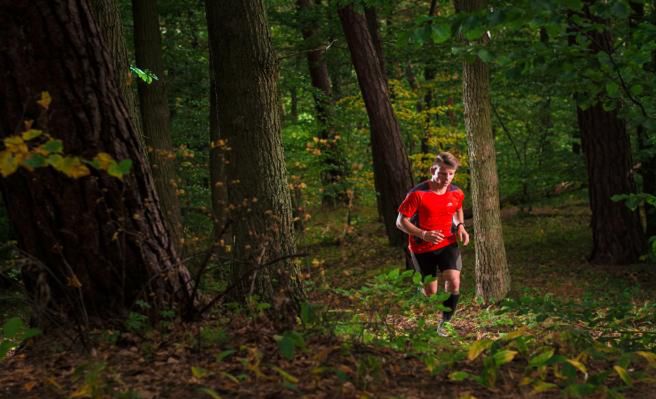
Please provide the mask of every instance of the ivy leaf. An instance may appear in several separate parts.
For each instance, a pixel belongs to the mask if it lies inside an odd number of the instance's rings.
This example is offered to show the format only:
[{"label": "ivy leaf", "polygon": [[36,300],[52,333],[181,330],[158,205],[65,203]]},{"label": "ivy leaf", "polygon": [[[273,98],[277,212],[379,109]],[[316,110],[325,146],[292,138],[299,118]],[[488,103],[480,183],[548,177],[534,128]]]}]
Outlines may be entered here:
[{"label": "ivy leaf", "polygon": [[56,169],[61,172],[68,176],[76,179],[82,177],[89,175],[90,171],[87,166],[83,164],[80,158],[76,157],[61,157],[54,163],[49,163]]}]

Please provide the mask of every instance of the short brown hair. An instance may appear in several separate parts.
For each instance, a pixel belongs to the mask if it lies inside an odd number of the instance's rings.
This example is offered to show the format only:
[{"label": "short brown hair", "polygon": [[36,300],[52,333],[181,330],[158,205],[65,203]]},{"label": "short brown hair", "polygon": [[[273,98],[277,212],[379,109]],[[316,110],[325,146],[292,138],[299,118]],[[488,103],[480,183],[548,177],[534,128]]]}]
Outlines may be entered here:
[{"label": "short brown hair", "polygon": [[445,166],[450,168],[457,169],[459,165],[459,161],[454,155],[449,152],[441,152],[435,157],[434,165]]}]

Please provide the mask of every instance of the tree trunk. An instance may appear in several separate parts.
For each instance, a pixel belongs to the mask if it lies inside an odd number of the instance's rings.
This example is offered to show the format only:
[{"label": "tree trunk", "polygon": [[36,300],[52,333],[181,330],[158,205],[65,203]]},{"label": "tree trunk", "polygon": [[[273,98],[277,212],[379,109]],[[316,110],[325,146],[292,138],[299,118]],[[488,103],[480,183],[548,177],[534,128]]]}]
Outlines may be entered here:
[{"label": "tree trunk", "polygon": [[323,46],[318,37],[317,20],[312,14],[313,8],[311,0],[297,0],[302,33],[312,85],[314,89],[313,93],[316,115],[320,128],[318,136],[321,144],[322,158],[322,167],[321,178],[323,191],[322,196],[322,205],[331,207],[348,202],[344,180],[349,172],[346,158],[340,142],[336,137],[335,130],[332,125],[332,119],[334,111],[334,102],[330,79]]},{"label": "tree trunk", "polygon": [[625,264],[637,262],[644,247],[644,239],[638,213],[629,209],[623,202],[615,202],[611,200],[612,195],[635,193],[635,186],[632,175],[631,149],[624,122],[618,118],[616,111],[605,111],[600,102],[585,110],[578,108],[577,113],[588,175],[589,197],[592,214],[591,223],[593,239],[593,245],[590,262],[602,264]]},{"label": "tree trunk", "polygon": [[133,78],[129,68],[130,63],[124,34],[122,26],[120,12],[116,0],[91,0],[91,6],[96,21],[105,44],[111,54],[111,58],[114,62],[113,68],[117,71],[117,83],[124,97],[128,111],[135,127],[139,130],[140,138],[142,135],[140,128],[140,124],[138,108],[132,84]]},{"label": "tree trunk", "polygon": [[[209,165],[210,169],[210,186],[214,233],[215,239],[221,239],[220,235],[223,231],[226,223],[226,208],[228,204],[228,198],[225,165],[226,158],[227,144],[222,136],[219,126],[218,95],[216,85],[214,67],[214,56],[211,51],[212,46],[210,42],[209,66],[210,80],[210,89],[209,93],[210,101],[209,117],[210,149]],[[214,19],[210,18],[208,13],[208,30],[211,30],[210,24],[213,24]]]},{"label": "tree trunk", "polygon": [[[9,216],[17,234],[19,247],[36,260],[22,270],[25,284],[37,302],[37,308],[49,310],[48,317],[58,313],[84,322],[86,315],[100,318],[125,314],[138,298],[159,306],[153,308],[169,307],[185,299],[188,273],[180,261],[164,223],[143,148],[117,83],[117,71],[86,2],[33,0],[29,1],[4,1],[0,3],[0,36],[13,39],[0,41],[0,70],[4,71],[0,86],[0,136],[16,134],[27,118],[35,121],[33,127],[46,130],[53,136],[63,141],[65,153],[90,159],[100,152],[107,152],[116,160],[132,159],[132,171],[121,180],[105,173],[92,171],[90,176],[73,179],[49,168],[40,168],[30,172],[21,170],[0,181]],[[45,89],[53,99],[44,118],[35,101]]]},{"label": "tree trunk", "polygon": [[183,236],[182,220],[177,192],[177,184],[174,152],[171,139],[170,124],[170,117],[165,79],[165,70],[162,58],[161,38],[160,34],[156,0],[133,0],[134,37],[135,43],[135,56],[138,68],[147,69],[156,74],[159,79],[149,84],[139,80],[138,88],[144,137],[150,159],[153,176],[166,222],[172,234],[175,245],[181,248],[181,240]]},{"label": "tree trunk", "polygon": [[[290,195],[281,139],[280,109],[277,86],[278,71],[263,1],[253,1],[248,4],[235,0],[227,0],[222,2],[206,1],[208,15],[216,19],[210,26],[210,41],[215,59],[214,69],[217,92],[220,129],[226,138],[231,149],[227,154],[229,162],[226,168],[229,183],[228,194],[231,210],[229,217],[233,219],[234,247],[233,279],[238,285],[238,298],[243,300],[248,294],[257,294],[260,300],[271,304],[274,316],[283,324],[294,324],[300,301],[304,296],[298,277],[298,269],[289,259],[267,266],[262,266],[295,253]],[[244,278],[244,274],[256,266],[257,271]]]},{"label": "tree trunk", "polygon": [[[463,93],[465,126],[467,134],[469,161],[471,176],[473,216],[475,236],[476,295],[486,302],[493,302],[504,298],[510,289],[510,277],[504,244],[500,213],[497,170],[494,139],[492,131],[490,93],[490,74],[488,65],[477,58],[472,62],[463,62]],[[456,0],[455,4],[457,12],[473,12],[486,7],[486,0]]]},{"label": "tree trunk", "polygon": [[349,47],[370,122],[370,126],[375,188],[379,202],[379,208],[390,244],[403,247],[406,243],[405,235],[395,226],[398,211],[398,207],[413,184],[410,164],[402,143],[399,126],[390,103],[389,94],[382,70],[371,39],[364,16],[354,11],[350,5],[338,11]]},{"label": "tree trunk", "polygon": [[[593,240],[593,248],[589,259],[592,263],[605,264],[625,264],[637,262],[644,248],[644,238],[638,212],[632,211],[622,202],[615,202],[611,200],[612,195],[636,193],[632,169],[631,148],[624,121],[619,118],[616,110],[606,111],[600,101],[585,109],[577,108],[577,117],[581,138],[581,146],[585,157],[588,176],[588,191],[592,214],[591,221]],[[612,39],[608,31],[592,31],[587,33],[590,38],[590,49],[593,54],[612,51]],[[594,20],[586,4],[583,12],[587,18]]]}]

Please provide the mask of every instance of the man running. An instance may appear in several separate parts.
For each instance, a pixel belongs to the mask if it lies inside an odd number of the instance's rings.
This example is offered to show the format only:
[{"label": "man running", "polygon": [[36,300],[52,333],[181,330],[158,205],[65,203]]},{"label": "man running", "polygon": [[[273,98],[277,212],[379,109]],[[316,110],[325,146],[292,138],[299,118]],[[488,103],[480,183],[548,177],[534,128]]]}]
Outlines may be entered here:
[{"label": "man running", "polygon": [[[462,262],[457,240],[458,239],[466,246],[470,240],[464,224],[464,214],[462,208],[464,197],[463,191],[451,183],[459,165],[457,158],[448,152],[442,152],[436,158],[431,170],[431,179],[419,184],[410,191],[400,206],[396,226],[409,235],[409,248],[415,268],[424,277],[430,275],[437,279],[439,270],[447,291],[451,294],[443,304],[450,310],[445,310],[437,331],[440,336],[447,336],[447,324],[453,316],[459,299],[460,277]],[[438,280],[434,279],[424,286],[423,293],[428,296],[434,295],[438,290]]]}]

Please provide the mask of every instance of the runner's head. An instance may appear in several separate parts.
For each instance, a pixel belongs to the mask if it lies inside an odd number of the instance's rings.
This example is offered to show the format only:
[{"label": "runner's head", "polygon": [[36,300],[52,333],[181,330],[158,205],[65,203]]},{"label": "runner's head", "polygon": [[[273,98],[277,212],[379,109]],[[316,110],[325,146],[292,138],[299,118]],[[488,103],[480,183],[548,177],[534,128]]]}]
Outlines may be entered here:
[{"label": "runner's head", "polygon": [[455,156],[448,152],[441,152],[436,158],[431,168],[432,181],[439,184],[441,187],[451,183],[459,165],[459,161]]}]

